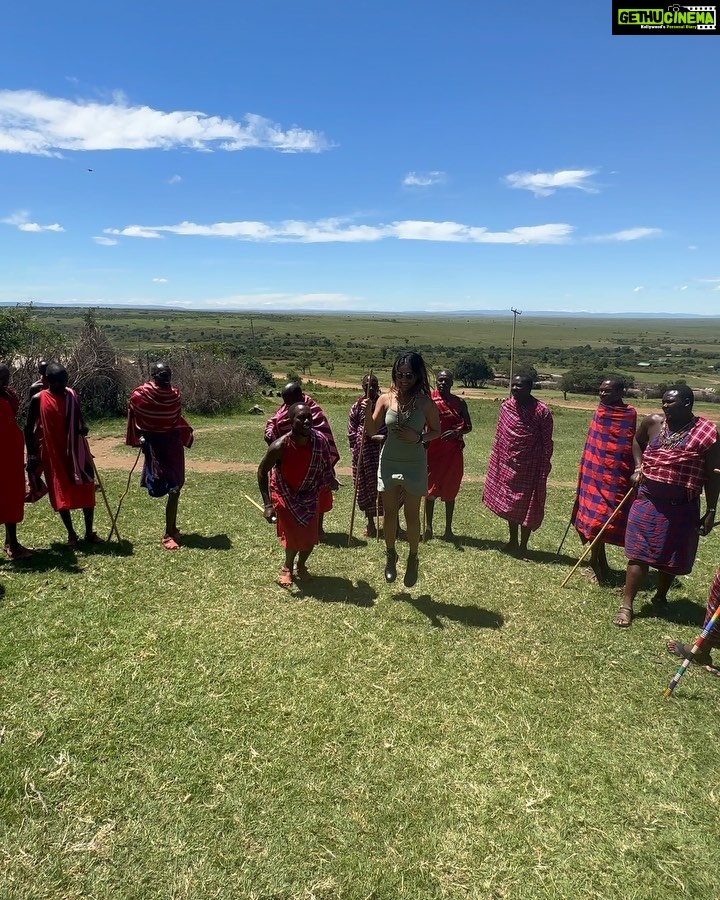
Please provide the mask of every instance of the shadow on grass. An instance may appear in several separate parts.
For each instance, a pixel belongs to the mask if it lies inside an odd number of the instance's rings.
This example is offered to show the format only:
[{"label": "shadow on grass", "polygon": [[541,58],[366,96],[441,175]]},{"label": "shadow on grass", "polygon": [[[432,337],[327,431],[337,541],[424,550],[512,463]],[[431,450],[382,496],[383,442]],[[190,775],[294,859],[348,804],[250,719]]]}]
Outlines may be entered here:
[{"label": "shadow on grass", "polygon": [[362,607],[372,607],[378,595],[376,591],[365,581],[358,581],[356,585],[348,579],[336,576],[313,575],[312,580],[304,582],[296,582],[299,594],[304,597],[311,597],[321,602],[342,603],[347,603]]},{"label": "shadow on grass", "polygon": [[661,619],[679,625],[695,626],[701,631],[705,615],[705,607],[685,598],[672,599],[672,594],[668,603],[659,603],[646,602],[634,615],[634,619],[651,618]]},{"label": "shadow on grass", "polygon": [[232,549],[233,545],[231,540],[227,534],[220,534],[207,536],[196,533],[190,533],[188,534],[182,534],[180,540],[181,545],[192,549],[211,550],[217,550],[226,551]]},{"label": "shadow on grass", "polygon": [[431,596],[427,594],[421,595],[415,598],[407,592],[393,594],[393,599],[409,603],[414,608],[423,613],[429,620],[432,626],[438,628],[445,628],[441,616],[469,627],[499,629],[505,623],[502,615],[496,612],[472,605],[468,606],[433,600]]},{"label": "shadow on grass", "polygon": [[133,543],[128,540],[124,539],[118,542],[112,541],[99,544],[86,543],[81,540],[75,549],[83,555],[94,555],[124,557],[133,555],[134,549]]},{"label": "shadow on grass", "polygon": [[75,549],[63,543],[53,543],[49,548],[35,549],[29,558],[22,560],[16,560],[8,564],[12,569],[14,573],[20,574],[24,573],[33,574],[40,572],[54,570],[62,571],[71,574],[81,574],[82,570],[79,566]]},{"label": "shadow on grass", "polygon": [[[470,547],[481,550],[493,550],[504,553],[508,541],[503,541],[479,538],[465,535],[456,535],[454,541],[446,541],[440,537],[431,540],[451,545],[457,550],[462,552],[466,547]],[[559,555],[549,551],[536,550],[531,547],[527,550],[527,561],[555,565],[572,566],[577,562],[577,558],[566,554]],[[512,558],[521,558],[514,554],[505,554]]]},{"label": "shadow on grass", "polygon": [[[344,548],[348,548],[348,534],[345,532],[325,532],[320,539],[320,544],[335,547]],[[363,538],[358,538],[353,536],[350,546],[367,546],[367,540]]]}]

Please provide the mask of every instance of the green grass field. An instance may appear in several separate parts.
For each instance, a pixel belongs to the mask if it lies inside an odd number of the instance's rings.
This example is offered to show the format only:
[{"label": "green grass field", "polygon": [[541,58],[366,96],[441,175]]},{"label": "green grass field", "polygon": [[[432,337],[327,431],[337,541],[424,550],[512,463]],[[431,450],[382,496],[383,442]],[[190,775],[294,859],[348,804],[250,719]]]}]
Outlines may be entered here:
[{"label": "green grass field", "polygon": [[[64,531],[45,501],[29,509],[19,536],[41,550],[28,564],[0,562],[2,697],[0,729],[1,896],[9,898],[222,898],[348,900],[411,898],[611,898],[718,898],[718,681],[698,671],[688,671],[670,702],[661,697],[677,666],[663,651],[666,637],[695,637],[718,558],[719,531],[702,540],[696,568],[676,589],[662,619],[648,602],[651,586],[638,599],[636,621],[626,632],[611,625],[618,594],[576,578],[563,590],[559,585],[580,548],[571,534],[560,559],[554,556],[570,515],[577,464],[591,412],[556,410],[556,448],[545,523],[532,541],[534,559],[528,564],[499,553],[507,528],[481,506],[481,483],[498,411],[495,403],[470,401],[475,430],[467,439],[465,483],[456,508],[457,546],[434,540],[421,548],[421,578],[413,591],[382,583],[383,545],[363,539],[346,548],[352,493],[348,476],[325,523],[331,537],[309,559],[314,582],[286,593],[273,583],[282,555],[274,532],[242,495],[259,498],[252,472],[190,473],[179,511],[185,545],[176,555],[161,550],[163,501],[152,501],[133,483],[119,522],[124,544],[73,552],[62,545]],[[257,463],[263,451],[261,417],[196,420],[197,436],[188,461]],[[126,449],[127,470],[102,469],[108,493],[117,500],[134,456]],[[342,451],[349,400],[326,406]],[[122,439],[122,424],[106,421],[90,435]],[[611,547],[616,588],[622,583],[623,552]],[[98,530],[107,534],[107,515],[98,508]]]}]

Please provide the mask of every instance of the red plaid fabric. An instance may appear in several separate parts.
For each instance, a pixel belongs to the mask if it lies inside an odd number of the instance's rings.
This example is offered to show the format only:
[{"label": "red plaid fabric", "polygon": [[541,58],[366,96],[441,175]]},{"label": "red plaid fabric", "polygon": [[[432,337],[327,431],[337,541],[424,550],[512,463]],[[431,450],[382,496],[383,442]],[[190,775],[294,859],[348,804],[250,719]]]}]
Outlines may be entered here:
[{"label": "red plaid fabric", "polygon": [[[336,465],[340,458],[328,419],[319,404],[308,395],[304,394],[301,402],[308,406],[312,413],[312,428],[322,434],[328,442],[332,459],[332,466]],[[290,433],[291,425],[288,415],[289,407],[283,403],[274,415],[270,417],[266,425],[264,434],[266,442],[269,444],[285,434]]]},{"label": "red plaid fabric", "polygon": [[[352,406],[349,413],[347,432],[348,440],[351,452],[353,480],[357,487],[357,503],[360,511],[375,513],[377,503],[378,515],[383,515],[382,501],[377,489],[377,476],[382,442],[372,440],[369,436],[365,436],[360,470],[358,472],[358,462],[361,443],[361,438],[364,434],[364,414],[360,406],[365,397],[361,397]],[[376,434],[386,435],[387,430],[384,424]],[[377,401],[371,401],[373,411]]]},{"label": "red plaid fabric", "polygon": [[[709,622],[720,603],[720,568],[718,568],[708,597],[706,613],[703,628],[707,627]],[[712,631],[706,639],[705,644],[708,649],[715,649],[720,648],[720,628],[714,627]]]},{"label": "red plaid fabric", "polygon": [[[273,468],[271,474],[271,489],[273,496],[273,504],[283,507],[302,525],[308,525],[317,513],[319,496],[322,489],[328,487],[334,476],[329,444],[324,435],[312,429],[310,435],[310,448],[309,459],[305,473],[298,476],[297,470],[298,456],[300,463],[305,455],[305,447],[295,444],[290,434],[286,439],[281,459]],[[293,487],[299,481],[299,486]]]},{"label": "red plaid fabric", "polygon": [[549,407],[536,399],[524,406],[510,398],[503,401],[488,466],[482,500],[487,508],[510,523],[536,530],[540,525],[544,516],[547,478],[551,470],[553,420]]},{"label": "red plaid fabric", "polygon": [[697,417],[691,428],[674,444],[663,446],[663,440],[666,434],[665,424],[659,434],[648,443],[643,456],[643,474],[646,479],[665,484],[680,485],[686,489],[689,497],[700,496],[705,483],[705,452],[719,440],[717,426],[703,417]]},{"label": "red plaid fabric", "polygon": [[173,387],[164,388],[157,385],[152,380],[136,388],[130,397],[127,418],[126,444],[135,447],[140,446],[139,439],[142,433],[165,433],[176,429],[180,430],[183,447],[192,447],[193,437],[193,430],[181,414],[181,396],[179,390]]},{"label": "red plaid fabric", "polygon": [[[579,533],[587,539],[592,540],[608,520],[630,487],[630,480],[634,467],[632,448],[637,416],[635,409],[627,405],[609,406],[601,403],[595,413],[591,422],[580,463],[576,501],[572,516],[572,523]],[[629,508],[627,504],[602,535],[604,542],[623,547]]]}]

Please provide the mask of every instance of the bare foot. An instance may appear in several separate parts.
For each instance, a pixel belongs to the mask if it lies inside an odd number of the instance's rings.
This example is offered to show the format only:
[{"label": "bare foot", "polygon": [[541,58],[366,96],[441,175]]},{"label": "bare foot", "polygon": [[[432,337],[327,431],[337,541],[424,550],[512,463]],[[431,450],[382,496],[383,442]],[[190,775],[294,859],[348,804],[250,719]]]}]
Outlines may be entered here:
[{"label": "bare foot", "polygon": [[668,653],[679,658],[686,659],[690,659],[691,663],[701,666],[706,672],[716,677],[720,677],[720,668],[714,665],[712,659],[711,654],[709,650],[702,650],[694,654],[691,647],[678,641],[671,640],[666,643],[666,649]]},{"label": "bare foot", "polygon": [[101,544],[105,542],[98,536],[98,534],[94,531],[85,534],[84,541],[87,543],[97,544]]},{"label": "bare foot", "polygon": [[31,550],[18,543],[14,545],[4,545],[4,552],[8,557],[12,561],[28,559],[32,554]]}]

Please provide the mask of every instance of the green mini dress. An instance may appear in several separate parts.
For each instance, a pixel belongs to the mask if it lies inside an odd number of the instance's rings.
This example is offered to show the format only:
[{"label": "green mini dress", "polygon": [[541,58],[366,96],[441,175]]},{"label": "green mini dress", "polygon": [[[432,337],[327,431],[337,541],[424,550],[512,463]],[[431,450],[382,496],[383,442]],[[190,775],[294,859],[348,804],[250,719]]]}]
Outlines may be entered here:
[{"label": "green mini dress", "polygon": [[[402,486],[408,493],[418,496],[426,496],[428,488],[428,473],[426,452],[423,443],[414,443],[398,440],[393,429],[398,425],[398,411],[391,407],[386,411],[385,420],[387,427],[387,436],[380,455],[378,474],[378,490],[382,492],[398,485]],[[417,407],[403,423],[409,426],[420,436],[425,428],[425,413]]]}]

